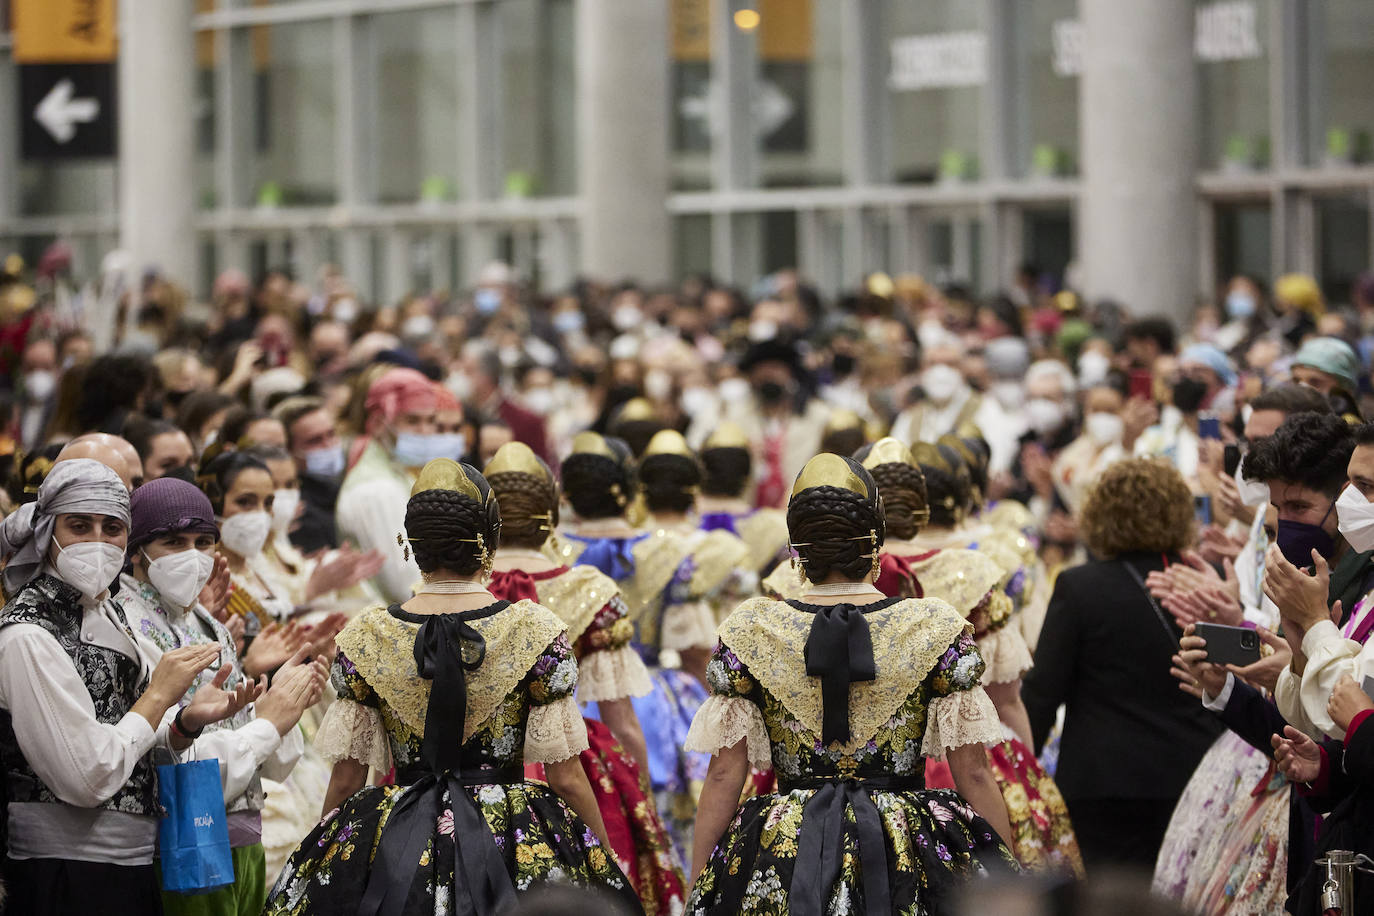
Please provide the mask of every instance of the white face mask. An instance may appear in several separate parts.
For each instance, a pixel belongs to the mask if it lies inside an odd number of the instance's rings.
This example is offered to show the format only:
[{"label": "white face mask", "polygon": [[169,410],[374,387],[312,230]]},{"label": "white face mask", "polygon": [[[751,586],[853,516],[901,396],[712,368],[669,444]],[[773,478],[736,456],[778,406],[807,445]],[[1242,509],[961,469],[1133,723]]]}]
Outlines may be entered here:
[{"label": "white face mask", "polygon": [[275,491],[272,512],[272,531],[278,534],[285,534],[294,519],[301,500],[301,495],[299,489],[279,489]]},{"label": "white face mask", "polygon": [[555,396],[553,390],[547,387],[536,387],[525,391],[522,396],[522,400],[529,409],[540,416],[545,416],[552,412],[555,405]]},{"label": "white face mask", "polygon": [[668,372],[657,369],[651,369],[645,374],[644,381],[645,394],[651,399],[657,401],[666,401],[672,395],[673,383],[672,377]]},{"label": "white face mask", "polygon": [[220,522],[221,534],[221,542],[225,548],[246,559],[254,558],[260,553],[272,526],[272,518],[269,512],[261,510],[237,514]]},{"label": "white face mask", "polygon": [[1248,507],[1261,507],[1267,505],[1271,499],[1268,485],[1262,481],[1248,481],[1242,475],[1244,459],[1237,466],[1234,478],[1242,504]]},{"label": "white face mask", "polygon": [[1079,358],[1078,365],[1080,385],[1085,388],[1096,386],[1106,380],[1111,367],[1111,359],[1103,353],[1094,350],[1083,353]]},{"label": "white face mask", "polygon": [[1124,430],[1124,424],[1121,417],[1117,414],[1104,412],[1092,412],[1086,417],[1084,425],[1085,432],[1098,446],[1103,447],[1121,442]]},{"label": "white face mask", "polygon": [[617,331],[626,332],[638,327],[643,317],[640,309],[633,305],[623,305],[616,308],[612,314],[612,323]]},{"label": "white face mask", "polygon": [[1363,553],[1374,550],[1374,507],[1359,489],[1350,484],[1337,500],[1338,527],[1341,534],[1356,552]]},{"label": "white face mask", "polygon": [[937,364],[926,369],[921,376],[921,385],[929,399],[937,404],[949,403],[965,384],[964,379],[957,369],[943,364]]},{"label": "white face mask", "polygon": [[716,396],[710,388],[702,387],[685,388],[681,395],[680,402],[683,410],[690,416],[694,417],[708,412],[715,408],[717,403]]},{"label": "white face mask", "polygon": [[147,574],[150,582],[168,604],[179,609],[186,609],[195,603],[213,571],[214,559],[210,553],[192,548],[163,556],[153,561],[144,551],[144,558],[148,561]]},{"label": "white face mask", "polygon": [[110,585],[119,575],[124,563],[124,551],[116,545],[102,541],[83,541],[59,548],[54,563],[55,570],[61,579],[78,590],[88,599],[94,600],[107,591]]},{"label": "white face mask", "polygon": [[1044,398],[1032,398],[1027,401],[1025,407],[1029,424],[1036,433],[1042,436],[1049,435],[1063,425],[1065,418],[1065,411],[1063,405],[1059,402]]},{"label": "white face mask", "polygon": [[472,397],[473,386],[469,377],[461,371],[453,371],[445,380],[445,385],[459,402],[465,402]]},{"label": "white face mask", "polygon": [[24,389],[29,400],[35,402],[46,401],[52,394],[55,389],[57,379],[55,373],[49,370],[33,370],[24,375]]},{"label": "white face mask", "polygon": [[720,382],[718,388],[720,399],[727,403],[736,402],[749,397],[750,393],[750,387],[747,379],[736,377],[731,377]]},{"label": "white face mask", "polygon": [[996,381],[990,387],[990,394],[1004,407],[1010,409],[1019,409],[1025,404],[1025,389],[1021,382],[1015,381]]}]

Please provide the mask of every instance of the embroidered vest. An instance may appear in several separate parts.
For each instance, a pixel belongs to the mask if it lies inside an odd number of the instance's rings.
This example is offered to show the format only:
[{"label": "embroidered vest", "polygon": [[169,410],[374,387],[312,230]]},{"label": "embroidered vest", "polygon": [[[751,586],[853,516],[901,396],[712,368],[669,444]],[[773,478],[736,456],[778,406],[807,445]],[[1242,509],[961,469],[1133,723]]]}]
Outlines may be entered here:
[{"label": "embroidered vest", "polygon": [[[54,577],[43,575],[24,586],[0,612],[0,628],[14,624],[38,625],[52,635],[70,658],[89,693],[99,722],[114,725],[128,713],[145,687],[140,663],[114,650],[81,642],[80,632],[82,621],[77,591]],[[9,710],[0,710],[0,761],[6,781],[6,802],[62,803],[33,771],[18,745]],[[138,762],[126,784],[97,808],[143,815],[159,814],[155,768],[149,754]]]}]

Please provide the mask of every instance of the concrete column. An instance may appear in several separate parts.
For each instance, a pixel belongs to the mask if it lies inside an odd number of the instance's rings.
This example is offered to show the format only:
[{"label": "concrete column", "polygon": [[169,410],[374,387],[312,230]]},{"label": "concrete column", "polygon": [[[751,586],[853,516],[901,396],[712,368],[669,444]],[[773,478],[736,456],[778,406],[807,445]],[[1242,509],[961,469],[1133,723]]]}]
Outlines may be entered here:
[{"label": "concrete column", "polygon": [[1192,315],[1198,275],[1196,233],[1197,94],[1194,57],[1194,3],[1190,0],[1079,0],[1083,31],[1083,68],[1079,86],[1082,170],[1079,245],[1084,291],[1089,298],[1113,297],[1140,314],[1166,315],[1182,320]]},{"label": "concrete column", "polygon": [[194,4],[181,0],[121,0],[119,7],[119,193],[120,245],[131,254],[134,271],[154,264],[174,281],[192,288],[198,282],[196,237],[192,228],[195,208],[193,88],[194,76],[192,17]]},{"label": "concrete column", "polygon": [[592,275],[612,279],[631,275],[654,283],[669,278],[671,268],[670,221],[666,208],[669,179],[668,28],[666,3],[619,0],[578,0],[577,21],[578,156],[582,269]]}]

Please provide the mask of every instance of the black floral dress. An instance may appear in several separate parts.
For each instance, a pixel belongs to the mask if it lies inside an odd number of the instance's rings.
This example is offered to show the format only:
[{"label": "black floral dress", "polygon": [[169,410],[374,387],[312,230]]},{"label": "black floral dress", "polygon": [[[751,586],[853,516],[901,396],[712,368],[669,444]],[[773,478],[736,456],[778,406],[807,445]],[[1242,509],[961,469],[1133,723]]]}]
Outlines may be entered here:
[{"label": "black floral dress", "polygon": [[[822,745],[816,730],[801,721],[751,673],[750,668],[728,644],[732,634],[728,621],[706,673],[713,694],[700,716],[736,720],[738,727],[717,731],[699,718],[693,735],[712,732],[716,738],[699,744],[728,746],[746,733],[752,763],[756,755],[755,742],[764,744],[778,775],[779,792],[746,800],[723,835],[694,886],[687,908],[688,914],[893,913],[920,915],[951,913],[958,888],[970,877],[994,869],[1016,870],[1015,861],[990,825],[955,791],[924,789],[925,757],[938,752],[941,740],[962,744],[995,724],[995,711],[987,700],[988,722],[965,727],[962,737],[946,715],[944,739],[929,740],[935,703],[954,703],[945,710],[959,714],[959,704],[983,693],[979,682],[984,666],[969,632],[956,625],[943,653],[936,647],[934,664],[890,716],[867,738],[858,733],[848,746]],[[914,613],[924,602],[887,600],[864,610]],[[748,731],[739,716],[755,714],[740,702],[756,708],[762,719]],[[883,637],[882,625],[872,623],[875,649]],[[792,601],[791,608],[802,613],[816,608]],[[829,794],[816,805],[808,805],[821,791]],[[809,901],[795,897],[804,884]]]},{"label": "black floral dress", "polygon": [[[548,642],[516,685],[497,700],[465,742],[457,743],[462,721],[445,726],[434,710],[440,703],[440,678],[436,680],[422,735],[409,716],[368,680],[346,650],[346,630],[331,674],[341,702],[372,710],[383,728],[399,784],[365,787],[324,818],[290,858],[269,895],[267,914],[355,914],[370,892],[369,878],[395,849],[415,853],[388,877],[393,887],[380,913],[430,914],[499,912],[509,907],[516,893],[547,882],[599,887],[615,894],[633,912],[641,912],[636,894],[593,833],[549,787],[523,781],[526,735],[533,711],[572,701],[578,668],[564,631]],[[379,631],[367,640],[369,655],[392,650],[417,678],[410,641],[397,646],[398,626],[416,634],[429,619],[395,607],[367,612],[349,627],[374,623]],[[458,766],[443,766],[444,775],[436,778],[427,762],[433,741],[457,744]],[[409,805],[409,838],[393,839],[403,798],[426,787],[434,806]],[[525,600],[513,606],[503,601],[484,610],[493,622],[534,608],[561,628],[548,610]],[[503,644],[487,632],[485,664],[499,664]],[[462,658],[467,664],[474,656],[469,633],[464,635]],[[525,621],[514,621],[508,632],[540,632]],[[436,618],[468,617],[464,615],[431,615]]]}]

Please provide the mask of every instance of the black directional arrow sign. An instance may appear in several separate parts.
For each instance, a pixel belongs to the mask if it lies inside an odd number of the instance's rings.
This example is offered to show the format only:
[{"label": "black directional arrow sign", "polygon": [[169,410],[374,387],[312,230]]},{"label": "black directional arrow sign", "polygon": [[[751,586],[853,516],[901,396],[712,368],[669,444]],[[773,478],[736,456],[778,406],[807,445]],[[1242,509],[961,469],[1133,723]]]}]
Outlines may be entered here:
[{"label": "black directional arrow sign", "polygon": [[20,66],[21,135],[22,155],[27,160],[48,160],[56,158],[90,158],[113,157],[116,152],[116,102],[114,65],[107,63],[88,64],[28,64]]}]

